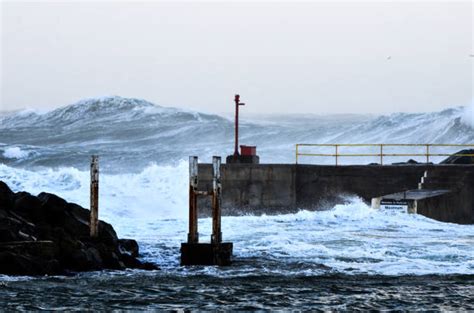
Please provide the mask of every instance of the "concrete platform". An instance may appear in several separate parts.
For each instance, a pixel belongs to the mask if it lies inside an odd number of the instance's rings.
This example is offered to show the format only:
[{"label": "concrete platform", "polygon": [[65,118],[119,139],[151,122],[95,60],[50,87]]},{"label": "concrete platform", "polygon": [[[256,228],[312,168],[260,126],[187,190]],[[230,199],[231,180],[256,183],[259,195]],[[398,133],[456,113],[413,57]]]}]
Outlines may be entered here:
[{"label": "concrete platform", "polygon": [[431,197],[433,197],[445,194],[450,192],[450,190],[440,189],[442,190],[435,190],[415,189],[413,190],[408,190],[403,192],[399,192],[387,195],[381,197],[382,200],[399,200],[397,201],[404,200],[419,200]]},{"label": "concrete platform", "polygon": [[414,189],[382,196],[378,197],[372,199],[372,208],[379,209],[394,209],[403,210],[409,213],[417,213],[418,204],[422,202],[427,199],[435,198],[451,193],[451,191],[443,189],[437,190]]},{"label": "concrete platform", "polygon": [[231,265],[231,259],[233,251],[233,243],[229,242],[224,242],[219,244],[205,243],[181,243],[181,265],[218,265],[220,266]]}]

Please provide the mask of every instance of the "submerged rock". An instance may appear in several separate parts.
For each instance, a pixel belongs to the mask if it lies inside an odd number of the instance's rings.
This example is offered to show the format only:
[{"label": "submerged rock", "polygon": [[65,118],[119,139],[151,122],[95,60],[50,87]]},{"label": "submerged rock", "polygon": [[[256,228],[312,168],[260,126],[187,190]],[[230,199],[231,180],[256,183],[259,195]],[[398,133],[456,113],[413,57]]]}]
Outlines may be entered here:
[{"label": "submerged rock", "polygon": [[137,259],[139,252],[138,245],[134,239],[118,239],[115,231],[111,225],[103,221],[99,221],[99,235],[96,239],[89,236],[89,211],[76,204],[70,203],[53,194],[41,193],[37,197],[25,192],[14,193],[4,182],[0,181],[0,273],[11,275],[43,275],[66,274],[74,272],[108,269],[122,270],[126,268],[136,268],[149,270],[158,269],[156,265],[149,263],[144,263]]}]

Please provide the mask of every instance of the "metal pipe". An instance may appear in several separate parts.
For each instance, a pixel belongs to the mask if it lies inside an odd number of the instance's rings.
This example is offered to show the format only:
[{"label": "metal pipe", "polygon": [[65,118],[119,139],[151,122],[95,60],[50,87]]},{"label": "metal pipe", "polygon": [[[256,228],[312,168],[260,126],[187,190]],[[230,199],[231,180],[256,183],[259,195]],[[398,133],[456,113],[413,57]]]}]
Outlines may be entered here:
[{"label": "metal pipe", "polygon": [[207,191],[196,191],[193,193],[197,196],[208,196],[212,194]]},{"label": "metal pipe", "polygon": [[239,156],[238,147],[239,143],[238,142],[239,134],[238,136],[239,126],[239,106],[241,105],[245,105],[245,103],[240,103],[240,95],[236,94],[234,99],[235,103],[235,141],[234,156]]},{"label": "metal pipe", "polygon": [[383,165],[383,144],[381,144],[380,147],[380,165]]},{"label": "metal pipe", "polygon": [[90,173],[91,177],[90,184],[90,237],[98,237],[99,232],[98,228],[99,224],[98,218],[99,200],[99,171],[98,156],[93,154],[91,158]]},{"label": "metal pipe", "polygon": [[198,156],[190,156],[189,159],[189,222],[188,243],[198,243],[199,241],[198,225],[197,198],[198,176]]},{"label": "metal pipe", "polygon": [[211,243],[216,244],[221,243],[222,239],[221,224],[221,209],[220,205],[221,201],[221,174],[220,172],[221,158],[217,156],[213,156],[213,181],[212,204],[212,228]]},{"label": "metal pipe", "polygon": [[[296,144],[296,149],[295,153],[296,159],[296,164],[298,164],[299,158],[301,156],[328,157],[335,157],[336,161],[336,165],[339,165],[339,157],[380,157],[380,164],[383,165],[383,157],[425,157],[428,164],[430,161],[430,157],[447,156],[457,156],[474,157],[474,154],[456,153],[448,154],[450,153],[431,153],[431,147],[474,147],[474,144]],[[339,147],[379,147],[380,151],[381,152],[367,153],[339,154]],[[426,147],[426,152],[418,153],[392,153],[384,154],[384,147]],[[306,153],[299,150],[300,146],[303,147],[335,147],[335,153]]]},{"label": "metal pipe", "polygon": [[296,164],[298,164],[298,157],[299,153],[298,155],[298,149],[299,145],[297,143],[296,146],[295,152],[296,156]]}]

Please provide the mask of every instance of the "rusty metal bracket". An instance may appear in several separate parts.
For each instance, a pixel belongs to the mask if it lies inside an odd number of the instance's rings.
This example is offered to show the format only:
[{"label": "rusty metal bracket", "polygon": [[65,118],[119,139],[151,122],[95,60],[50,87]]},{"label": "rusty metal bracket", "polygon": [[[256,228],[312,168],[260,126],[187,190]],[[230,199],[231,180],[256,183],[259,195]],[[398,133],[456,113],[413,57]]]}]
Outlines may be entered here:
[{"label": "rusty metal bracket", "polygon": [[190,181],[189,186],[189,222],[188,243],[199,243],[198,223],[197,200],[198,176],[198,156],[189,156],[189,177]]},{"label": "rusty metal bracket", "polygon": [[211,237],[211,243],[221,243],[222,239],[221,224],[221,172],[220,174],[221,157],[217,156],[213,156],[213,179],[212,202],[212,215],[213,231]]},{"label": "rusty metal bracket", "polygon": [[195,156],[189,156],[189,173],[190,177],[189,196],[189,224],[188,243],[199,243],[198,223],[198,219],[197,196],[210,196],[212,205],[212,228],[211,243],[219,243],[222,241],[221,224],[221,174],[220,170],[221,162],[221,157],[217,156],[213,156],[213,182],[212,191],[202,191],[198,190],[198,158]]}]

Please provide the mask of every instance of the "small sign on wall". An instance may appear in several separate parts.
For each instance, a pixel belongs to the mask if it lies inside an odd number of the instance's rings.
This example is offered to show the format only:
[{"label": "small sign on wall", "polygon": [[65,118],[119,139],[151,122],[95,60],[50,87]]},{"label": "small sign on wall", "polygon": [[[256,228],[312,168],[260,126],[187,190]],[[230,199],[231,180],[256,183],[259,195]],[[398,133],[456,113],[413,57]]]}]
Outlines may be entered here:
[{"label": "small sign on wall", "polygon": [[407,201],[399,200],[392,200],[385,199],[380,202],[380,207],[381,209],[392,210],[396,210],[406,212],[408,212],[408,209],[409,205]]}]

